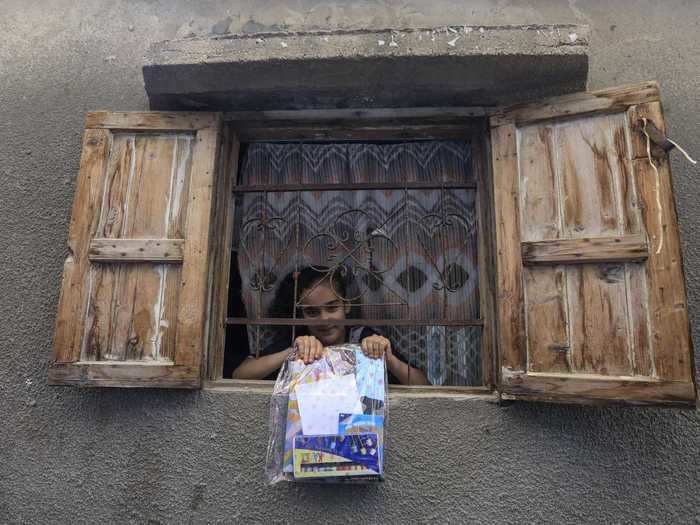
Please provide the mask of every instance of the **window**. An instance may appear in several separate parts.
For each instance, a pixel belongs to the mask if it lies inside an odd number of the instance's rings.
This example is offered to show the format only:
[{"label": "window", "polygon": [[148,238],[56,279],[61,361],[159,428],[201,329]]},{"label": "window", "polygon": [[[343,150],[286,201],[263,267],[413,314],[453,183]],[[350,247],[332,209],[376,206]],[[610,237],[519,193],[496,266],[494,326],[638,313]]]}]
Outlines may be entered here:
[{"label": "window", "polygon": [[[489,124],[469,119],[486,110],[454,109],[281,112],[226,115],[227,126],[218,114],[89,113],[69,239],[71,253],[66,262],[55,336],[55,360],[49,372],[53,384],[197,387],[205,373],[214,378],[222,368],[228,287],[232,244],[243,223],[236,224],[232,197],[241,145],[273,142],[382,145],[378,142],[400,144],[471,139],[491,152],[477,158],[474,208],[477,219],[478,316],[454,314],[461,321],[480,320],[484,385],[509,398],[565,401],[695,404],[695,384],[679,238],[667,153],[652,144],[650,159],[640,123],[644,117],[665,132],[657,84],[646,83],[489,111]],[[315,189],[319,199],[350,194],[358,206],[381,202],[376,192],[408,192],[411,188],[341,188],[323,185]],[[299,187],[272,192],[263,182],[239,194],[253,202],[267,193],[299,203]],[[367,258],[352,271],[367,286],[376,284]],[[268,283],[274,264],[264,264],[256,282]],[[396,314],[387,317],[405,322],[436,320]],[[377,225],[368,223],[360,231],[374,233]],[[462,273],[449,271],[449,281]],[[464,292],[459,300],[476,297]]]},{"label": "window", "polygon": [[[282,351],[310,323],[323,324],[323,320],[309,318],[316,314],[304,306],[305,291],[300,289],[299,276],[317,274],[321,285],[335,283],[344,289],[337,294],[353,306],[347,311],[346,330],[352,326],[369,327],[390,339],[395,354],[425,374],[432,385],[483,386],[480,304],[478,190],[480,144],[469,139],[398,142],[252,143],[245,147],[237,186],[233,237],[234,279],[230,324],[247,324],[247,335],[230,328],[226,348],[241,360],[249,351],[256,356],[270,348]],[[298,308],[276,304],[288,297]],[[248,315],[236,318],[234,311],[244,312]]]}]

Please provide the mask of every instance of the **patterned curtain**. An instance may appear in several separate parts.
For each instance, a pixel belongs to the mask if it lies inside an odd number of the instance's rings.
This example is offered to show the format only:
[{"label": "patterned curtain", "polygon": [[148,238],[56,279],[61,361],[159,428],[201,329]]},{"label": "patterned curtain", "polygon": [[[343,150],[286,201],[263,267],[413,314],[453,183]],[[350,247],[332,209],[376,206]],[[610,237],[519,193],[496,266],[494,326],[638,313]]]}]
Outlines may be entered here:
[{"label": "patterned curtain", "polygon": [[[475,191],[469,188],[339,190],[245,193],[238,196],[233,250],[237,253],[242,282],[241,297],[249,317],[266,317],[279,282],[290,272],[310,265],[344,272],[350,285],[347,295],[360,305],[360,317],[374,319],[431,320],[466,320],[479,318],[479,304]],[[400,184],[415,182],[469,183],[474,181],[469,143],[453,141],[375,144],[295,144],[253,143],[245,152],[238,185],[395,183]],[[432,384],[481,385],[480,327],[447,327],[429,324],[424,326],[388,326],[378,329],[392,341],[393,348],[415,366],[425,370]],[[248,326],[252,353],[269,343],[275,329]]]}]

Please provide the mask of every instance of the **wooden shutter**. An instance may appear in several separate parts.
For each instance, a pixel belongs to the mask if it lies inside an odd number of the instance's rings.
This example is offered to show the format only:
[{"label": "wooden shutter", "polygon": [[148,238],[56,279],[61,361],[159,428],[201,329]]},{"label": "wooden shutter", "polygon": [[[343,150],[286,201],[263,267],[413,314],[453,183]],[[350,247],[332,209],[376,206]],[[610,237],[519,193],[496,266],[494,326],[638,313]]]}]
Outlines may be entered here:
[{"label": "wooden shutter", "polygon": [[647,158],[646,140],[639,127],[643,116],[665,132],[658,87],[654,82],[614,89],[572,95],[502,110],[491,119],[497,258],[497,294],[500,391],[507,397],[569,401],[602,400],[641,403],[695,404],[694,370],[679,235],[669,164],[665,151],[653,146],[658,176]]},{"label": "wooden shutter", "polygon": [[220,115],[211,113],[120,113],[96,112],[87,114],[80,168],[68,239],[69,255],[65,262],[54,340],[54,360],[49,371],[49,383],[101,386],[158,387],[199,387],[205,347],[205,328],[209,280],[210,226],[221,125]]}]

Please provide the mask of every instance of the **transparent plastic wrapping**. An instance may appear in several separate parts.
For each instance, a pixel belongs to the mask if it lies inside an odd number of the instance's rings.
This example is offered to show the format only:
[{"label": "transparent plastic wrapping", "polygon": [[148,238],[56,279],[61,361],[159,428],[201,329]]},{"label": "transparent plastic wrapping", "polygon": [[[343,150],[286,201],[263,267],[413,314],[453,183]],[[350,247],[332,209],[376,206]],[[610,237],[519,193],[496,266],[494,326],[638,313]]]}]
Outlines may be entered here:
[{"label": "transparent plastic wrapping", "polygon": [[383,480],[384,431],[386,420],[387,379],[384,359],[372,359],[365,356],[358,344],[345,344],[326,348],[322,357],[307,366],[292,354],[283,365],[276,381],[271,401],[270,432],[266,462],[266,473],[269,484],[284,481],[343,482],[367,482]]}]

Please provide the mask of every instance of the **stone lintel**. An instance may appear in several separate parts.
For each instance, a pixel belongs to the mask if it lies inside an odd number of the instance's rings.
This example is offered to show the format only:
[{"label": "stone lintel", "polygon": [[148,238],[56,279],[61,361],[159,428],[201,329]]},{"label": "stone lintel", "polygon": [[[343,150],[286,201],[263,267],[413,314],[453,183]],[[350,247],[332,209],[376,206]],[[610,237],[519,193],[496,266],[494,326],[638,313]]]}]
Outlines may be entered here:
[{"label": "stone lintel", "polygon": [[589,28],[585,26],[569,24],[540,26],[457,26],[435,29],[412,29],[373,31],[329,31],[223,36],[164,41],[151,45],[143,73],[152,110],[262,110],[363,107],[454,106],[492,106],[585,90],[587,77]]}]

